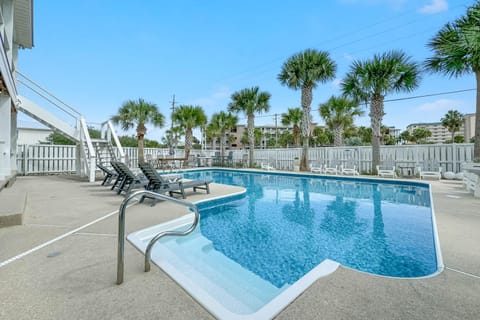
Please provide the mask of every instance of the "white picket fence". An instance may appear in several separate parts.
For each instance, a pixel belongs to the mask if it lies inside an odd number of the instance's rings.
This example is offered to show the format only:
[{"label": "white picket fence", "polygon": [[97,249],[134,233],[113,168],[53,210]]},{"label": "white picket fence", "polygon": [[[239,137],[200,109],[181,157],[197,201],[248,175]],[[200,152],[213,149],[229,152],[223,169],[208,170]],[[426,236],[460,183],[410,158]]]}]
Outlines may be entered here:
[{"label": "white picket fence", "polygon": [[[429,145],[413,145],[381,146],[381,157],[382,161],[394,162],[398,165],[404,165],[413,167],[420,166],[426,161],[436,160],[445,172],[450,171],[457,173],[462,171],[462,163],[473,161],[473,144],[431,144]],[[76,173],[76,146],[52,145],[19,145],[17,149],[17,174],[22,175],[70,173]],[[322,164],[339,163],[355,163],[361,173],[371,173],[371,146],[362,146],[360,147],[321,147],[309,149],[309,166],[317,166]],[[255,163],[258,167],[263,162],[282,170],[293,170],[293,158],[301,156],[301,148],[290,148],[286,149],[255,149]],[[154,159],[161,157],[169,157],[168,149],[146,148],[144,152],[146,157]],[[123,148],[130,167],[137,167],[137,148]],[[243,166],[244,160],[248,150],[233,150],[233,164],[239,167]],[[191,150],[192,155],[200,154],[210,157],[215,157],[215,151],[209,151]],[[175,158],[183,158],[184,150],[179,149],[175,151]]]}]

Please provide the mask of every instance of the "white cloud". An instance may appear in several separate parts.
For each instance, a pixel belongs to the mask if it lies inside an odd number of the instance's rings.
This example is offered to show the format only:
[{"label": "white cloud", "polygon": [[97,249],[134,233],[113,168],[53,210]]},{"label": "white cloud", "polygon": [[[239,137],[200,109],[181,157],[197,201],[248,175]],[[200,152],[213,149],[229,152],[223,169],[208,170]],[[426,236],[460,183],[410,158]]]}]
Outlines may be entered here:
[{"label": "white cloud", "polygon": [[446,0],[430,0],[430,3],[423,6],[419,9],[419,12],[426,14],[433,14],[448,10],[448,4]]},{"label": "white cloud", "polygon": [[459,100],[445,99],[440,99],[435,101],[419,105],[416,109],[419,111],[430,111],[428,112],[437,111],[447,111],[451,109],[459,109],[459,107],[463,106],[464,102]]}]

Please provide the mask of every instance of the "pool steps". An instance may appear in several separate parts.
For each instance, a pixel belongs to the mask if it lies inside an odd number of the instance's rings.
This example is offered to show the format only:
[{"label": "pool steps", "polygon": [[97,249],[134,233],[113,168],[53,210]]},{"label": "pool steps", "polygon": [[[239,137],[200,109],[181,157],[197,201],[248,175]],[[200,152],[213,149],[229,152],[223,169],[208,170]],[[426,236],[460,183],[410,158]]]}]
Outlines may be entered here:
[{"label": "pool steps", "polygon": [[[170,251],[172,255],[182,256],[182,258],[168,261],[175,266],[177,270],[183,273],[188,274],[196,279],[202,279],[205,284],[204,288],[209,288],[209,294],[217,300],[222,302],[231,312],[242,314],[248,314],[254,312],[271,300],[286,288],[277,288],[267,281],[241,266],[221,253],[214,249],[213,243],[196,230],[189,236],[176,239],[166,239],[161,241],[164,246]],[[195,262],[195,270],[191,267]]]}]

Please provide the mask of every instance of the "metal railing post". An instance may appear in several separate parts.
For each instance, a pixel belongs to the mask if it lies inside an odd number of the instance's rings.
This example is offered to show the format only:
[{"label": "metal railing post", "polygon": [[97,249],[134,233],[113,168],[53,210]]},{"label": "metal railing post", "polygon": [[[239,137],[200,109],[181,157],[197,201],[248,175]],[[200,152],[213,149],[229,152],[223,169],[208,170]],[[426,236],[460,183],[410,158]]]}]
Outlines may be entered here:
[{"label": "metal railing post", "polygon": [[125,221],[126,209],[131,200],[138,196],[146,196],[154,198],[173,202],[180,205],[186,206],[194,211],[194,220],[191,226],[187,230],[181,231],[165,231],[158,234],[149,242],[145,254],[145,272],[150,271],[150,262],[151,250],[156,241],[157,241],[164,236],[183,236],[192,232],[198,224],[199,220],[199,215],[198,208],[192,203],[180,200],[161,194],[145,190],[141,190],[131,194],[124,199],[121,204],[119,210],[118,237],[117,260],[117,285],[123,283],[124,277],[124,260],[125,238]]}]

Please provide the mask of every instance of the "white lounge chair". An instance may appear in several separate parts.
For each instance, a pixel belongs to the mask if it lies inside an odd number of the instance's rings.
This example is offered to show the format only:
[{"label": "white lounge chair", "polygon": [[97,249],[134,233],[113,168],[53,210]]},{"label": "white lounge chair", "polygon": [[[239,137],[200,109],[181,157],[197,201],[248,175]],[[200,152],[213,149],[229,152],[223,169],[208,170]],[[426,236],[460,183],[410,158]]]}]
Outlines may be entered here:
[{"label": "white lounge chair", "polygon": [[353,175],[351,176],[358,175],[359,175],[359,173],[356,168],[356,165],[354,165],[351,167],[347,167],[342,165],[341,168],[341,174],[348,175]]},{"label": "white lounge chair", "polygon": [[276,170],[276,168],[275,168],[269,164],[267,163],[263,163],[262,161],[261,165],[261,169],[269,171],[272,170]]},{"label": "white lounge chair", "polygon": [[319,166],[312,166],[310,169],[311,172],[314,173],[323,173],[325,172],[324,167],[325,166],[321,165]]},{"label": "white lounge chair", "polygon": [[331,165],[329,166],[325,165],[324,169],[324,173],[328,174],[332,174],[337,175],[338,173],[338,165]]},{"label": "white lounge chair", "polygon": [[389,168],[383,167],[383,168],[378,165],[376,167],[378,176],[383,177],[390,177],[395,178],[397,177],[396,173],[396,169],[395,166],[392,166],[392,169],[387,169]]},{"label": "white lounge chair", "polygon": [[418,167],[418,170],[420,179],[427,178],[435,178],[439,180],[441,179],[441,175],[442,169],[438,164],[438,162],[434,161],[426,161],[422,167]]},{"label": "white lounge chair", "polygon": [[418,170],[420,179],[427,178],[435,178],[439,180],[441,179],[441,175],[442,169],[440,166],[438,169],[438,171],[426,171],[424,170],[420,167],[418,167]]}]

